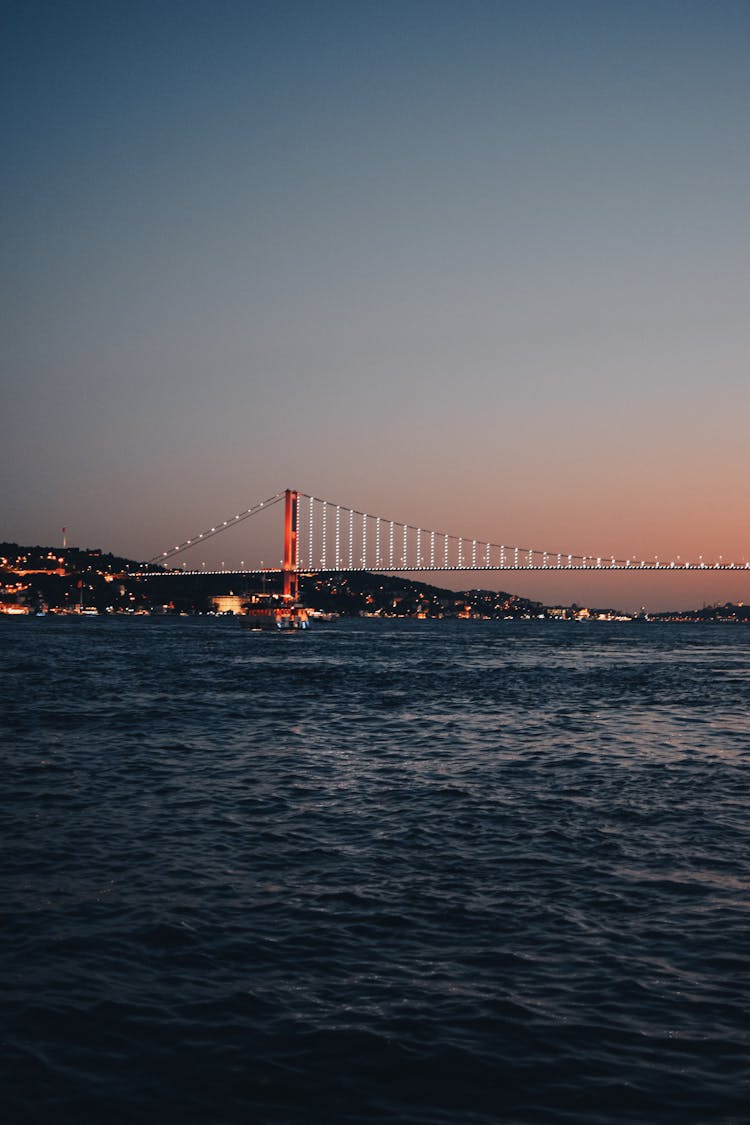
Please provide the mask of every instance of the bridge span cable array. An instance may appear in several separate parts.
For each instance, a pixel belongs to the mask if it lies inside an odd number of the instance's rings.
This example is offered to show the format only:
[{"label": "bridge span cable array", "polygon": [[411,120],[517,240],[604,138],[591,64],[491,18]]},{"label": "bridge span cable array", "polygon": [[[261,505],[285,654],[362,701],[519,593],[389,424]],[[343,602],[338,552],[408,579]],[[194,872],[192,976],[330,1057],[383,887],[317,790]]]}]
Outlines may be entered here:
[{"label": "bridge span cable array", "polygon": [[635,556],[620,558],[613,555],[577,554],[504,544],[460,536],[386,518],[300,492],[300,510],[298,516],[299,569],[303,571],[436,572],[462,571],[559,570],[748,570],[750,563],[706,562],[701,555],[697,561],[646,559]]},{"label": "bridge span cable array", "polygon": [[750,570],[750,562],[705,561],[702,555],[696,561],[647,559],[636,556],[622,558],[612,555],[574,554],[505,544],[470,538],[377,516],[306,493],[281,490],[265,500],[166,550],[149,560],[149,565],[164,565],[176,556],[237,525],[248,518],[277,504],[288,495],[296,496],[296,572],[327,572],[362,571],[393,573],[472,571],[648,570],[723,571]]}]

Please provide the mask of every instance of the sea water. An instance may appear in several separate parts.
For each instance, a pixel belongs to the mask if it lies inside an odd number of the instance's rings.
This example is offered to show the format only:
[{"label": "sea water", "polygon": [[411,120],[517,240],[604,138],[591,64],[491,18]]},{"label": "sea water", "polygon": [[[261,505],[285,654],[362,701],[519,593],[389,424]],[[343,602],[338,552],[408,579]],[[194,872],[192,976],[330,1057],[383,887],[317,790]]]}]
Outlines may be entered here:
[{"label": "sea water", "polygon": [[231,618],[45,619],[0,622],[2,761],[2,1100],[4,1121],[71,1123],[472,1123],[737,1123],[750,1121],[750,630],[744,626],[646,623],[341,621],[289,637],[249,633]]}]

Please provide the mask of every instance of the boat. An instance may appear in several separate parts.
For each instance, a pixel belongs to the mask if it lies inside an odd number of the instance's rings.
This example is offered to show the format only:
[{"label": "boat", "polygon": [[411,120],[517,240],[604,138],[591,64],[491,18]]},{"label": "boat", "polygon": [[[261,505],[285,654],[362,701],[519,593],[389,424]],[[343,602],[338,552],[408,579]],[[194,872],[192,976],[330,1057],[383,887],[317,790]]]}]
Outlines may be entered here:
[{"label": "boat", "polygon": [[309,615],[307,609],[299,603],[277,594],[255,595],[246,604],[243,612],[239,617],[240,623],[243,627],[255,630],[278,632],[294,631],[307,629],[309,625]]}]

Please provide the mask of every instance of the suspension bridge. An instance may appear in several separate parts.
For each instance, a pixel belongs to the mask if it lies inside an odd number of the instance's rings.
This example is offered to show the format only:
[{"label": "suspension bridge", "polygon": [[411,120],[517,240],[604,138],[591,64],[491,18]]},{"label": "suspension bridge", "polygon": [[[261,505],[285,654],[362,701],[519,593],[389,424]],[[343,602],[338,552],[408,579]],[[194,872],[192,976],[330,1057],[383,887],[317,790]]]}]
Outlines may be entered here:
[{"label": "suspension bridge", "polygon": [[[281,574],[284,595],[296,598],[299,573],[364,571],[390,573],[542,571],[750,571],[750,562],[705,561],[701,555],[697,561],[579,554],[506,544],[465,537],[372,514],[293,489],[285,489],[159,553],[133,576],[144,577],[162,572],[165,567],[178,574]],[[283,558],[280,566],[216,571],[173,566],[177,558],[268,509],[283,503]]]}]

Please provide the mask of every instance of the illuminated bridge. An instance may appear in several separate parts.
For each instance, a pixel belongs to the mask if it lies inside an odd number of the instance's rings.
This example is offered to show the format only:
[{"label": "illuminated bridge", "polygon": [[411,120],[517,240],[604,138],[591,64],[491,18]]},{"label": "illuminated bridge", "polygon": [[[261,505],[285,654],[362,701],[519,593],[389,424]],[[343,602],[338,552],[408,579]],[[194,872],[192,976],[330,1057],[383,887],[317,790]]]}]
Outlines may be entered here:
[{"label": "illuminated bridge", "polygon": [[[705,561],[701,555],[697,561],[672,560],[580,554],[472,539],[372,514],[288,488],[161,552],[149,561],[149,567],[171,567],[180,556],[269,508],[284,503],[283,562],[277,567],[214,571],[180,568],[176,573],[196,575],[210,573],[237,574],[282,573],[284,593],[296,597],[299,573],[362,571],[392,573],[502,571],[692,571],[700,570],[723,571],[750,570],[750,562]],[[156,572],[147,568],[137,573],[142,577]]]}]

